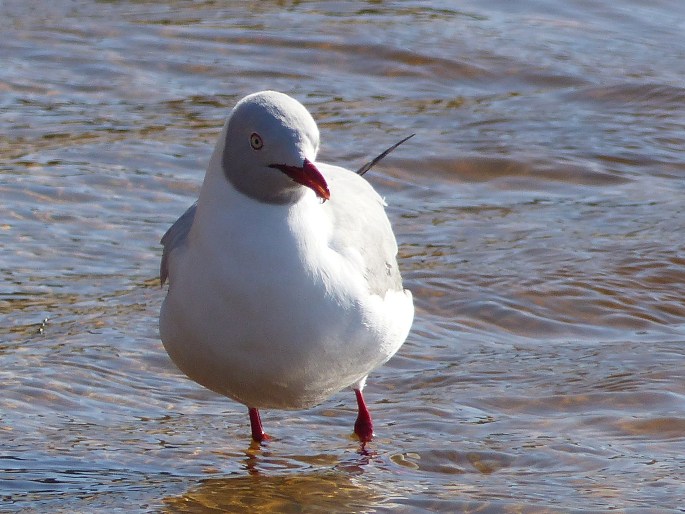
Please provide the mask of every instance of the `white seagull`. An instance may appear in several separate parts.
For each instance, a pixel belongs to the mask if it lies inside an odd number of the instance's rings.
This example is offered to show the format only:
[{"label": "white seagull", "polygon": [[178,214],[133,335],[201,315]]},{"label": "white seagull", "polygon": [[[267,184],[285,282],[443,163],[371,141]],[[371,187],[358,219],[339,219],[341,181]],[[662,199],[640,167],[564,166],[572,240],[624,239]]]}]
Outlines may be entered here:
[{"label": "white seagull", "polygon": [[406,340],[414,315],[412,294],[403,288],[396,260],[397,244],[381,198],[363,177],[344,168],[316,162],[320,134],[313,118],[302,104],[281,92],[263,91],[248,96],[239,101],[226,121],[211,158],[197,202],[178,219],[162,238],[161,283],[169,279],[169,288],[160,313],[160,337],[173,362],[191,379],[248,407],[253,439],[260,443],[269,437],[263,431],[258,409],[300,409],[314,406],[347,386],[357,394],[358,414],[354,430],[363,444],[373,439],[373,424],[361,391],[370,372],[390,359]]}]

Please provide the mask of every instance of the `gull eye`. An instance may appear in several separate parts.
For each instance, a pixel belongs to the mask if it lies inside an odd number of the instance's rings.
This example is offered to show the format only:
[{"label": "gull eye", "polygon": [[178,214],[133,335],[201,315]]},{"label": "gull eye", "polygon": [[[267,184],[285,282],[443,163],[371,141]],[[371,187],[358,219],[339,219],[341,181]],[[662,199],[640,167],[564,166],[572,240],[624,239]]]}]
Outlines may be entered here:
[{"label": "gull eye", "polygon": [[261,137],[258,133],[252,133],[250,136],[250,143],[252,148],[256,150],[260,150],[263,146],[263,141]]}]

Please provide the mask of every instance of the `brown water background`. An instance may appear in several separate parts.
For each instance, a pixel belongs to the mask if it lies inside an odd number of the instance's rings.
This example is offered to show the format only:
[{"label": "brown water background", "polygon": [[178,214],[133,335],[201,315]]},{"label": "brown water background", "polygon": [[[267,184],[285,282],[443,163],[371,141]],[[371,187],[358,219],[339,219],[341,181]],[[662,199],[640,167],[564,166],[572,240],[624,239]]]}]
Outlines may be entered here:
[{"label": "brown water background", "polygon": [[[224,2],[208,1],[9,1],[0,3],[0,512],[603,512],[684,512],[685,492],[685,4],[679,0],[598,2],[575,0]],[[322,131],[321,160],[354,168],[408,133],[418,134],[366,176],[386,198],[400,246],[400,265],[418,306],[414,330],[396,358],[369,378],[367,398],[376,420],[376,438],[365,456],[350,436],[355,413],[353,393],[344,391],[313,410],[262,413],[273,440],[261,450],[249,447],[246,409],[187,381],[171,364],[158,339],[160,236],[195,198],[220,127],[237,98],[265,87],[290,93],[310,108]]]}]

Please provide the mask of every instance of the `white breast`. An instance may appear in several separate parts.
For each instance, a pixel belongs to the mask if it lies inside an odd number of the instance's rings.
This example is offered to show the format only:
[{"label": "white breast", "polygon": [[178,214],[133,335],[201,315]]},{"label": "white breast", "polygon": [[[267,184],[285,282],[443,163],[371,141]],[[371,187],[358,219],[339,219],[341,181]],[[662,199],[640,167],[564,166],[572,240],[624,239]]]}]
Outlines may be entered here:
[{"label": "white breast", "polygon": [[263,204],[238,193],[225,181],[207,179],[202,190],[195,220],[186,244],[173,252],[170,259],[170,288],[160,316],[160,331],[165,347],[178,367],[200,384],[252,407],[277,408],[303,408],[317,403],[339,390],[363,380],[369,372],[392,356],[406,338],[414,314],[410,292],[391,291],[382,297],[369,291],[368,284],[354,259],[331,247],[334,220],[329,209],[310,192],[294,206]]}]

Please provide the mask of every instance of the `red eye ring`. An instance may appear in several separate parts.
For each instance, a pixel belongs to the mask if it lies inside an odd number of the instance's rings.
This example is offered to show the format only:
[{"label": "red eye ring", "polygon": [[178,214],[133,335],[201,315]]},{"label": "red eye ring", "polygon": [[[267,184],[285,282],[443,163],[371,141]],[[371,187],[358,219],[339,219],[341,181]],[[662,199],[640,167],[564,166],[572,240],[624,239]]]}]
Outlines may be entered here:
[{"label": "red eye ring", "polygon": [[262,138],[259,134],[255,132],[250,135],[250,143],[251,147],[255,150],[260,150],[263,146],[263,142]]}]

